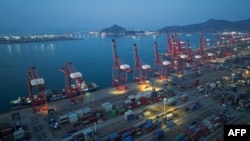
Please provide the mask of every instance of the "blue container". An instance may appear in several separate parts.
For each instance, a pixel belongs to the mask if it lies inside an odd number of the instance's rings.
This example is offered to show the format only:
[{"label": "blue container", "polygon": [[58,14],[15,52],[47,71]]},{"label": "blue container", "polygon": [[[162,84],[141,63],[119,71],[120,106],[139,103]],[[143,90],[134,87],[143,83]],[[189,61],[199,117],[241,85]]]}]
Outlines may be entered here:
[{"label": "blue container", "polygon": [[130,121],[134,119],[134,115],[130,114],[132,115],[128,115],[127,118],[127,120]]},{"label": "blue container", "polygon": [[165,131],[161,130],[157,132],[156,131],[155,135],[158,139],[163,138],[164,134],[164,132]]},{"label": "blue container", "polygon": [[144,122],[147,123],[152,123],[152,119],[148,119]]},{"label": "blue container", "polygon": [[158,118],[155,122],[155,125],[159,127],[161,127],[162,123],[163,122],[159,119]]},{"label": "blue container", "polygon": [[146,123],[143,127],[145,129],[152,127],[153,124],[149,122],[150,123]]},{"label": "blue container", "polygon": [[109,139],[111,139],[111,140],[119,137],[119,134],[115,132],[116,133],[113,133],[109,135]]},{"label": "blue container", "polygon": [[129,131],[124,133],[120,136],[123,138],[127,138],[125,137],[131,136],[131,132],[130,133]]},{"label": "blue container", "polygon": [[132,141],[132,136],[127,136],[129,137],[122,138],[122,141]]}]

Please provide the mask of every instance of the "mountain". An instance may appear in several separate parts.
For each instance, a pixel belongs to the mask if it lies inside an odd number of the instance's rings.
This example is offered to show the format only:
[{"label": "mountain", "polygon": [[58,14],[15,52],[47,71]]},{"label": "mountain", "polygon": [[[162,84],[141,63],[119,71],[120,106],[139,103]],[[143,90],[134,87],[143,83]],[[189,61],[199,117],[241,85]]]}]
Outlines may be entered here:
[{"label": "mountain", "polygon": [[124,34],[127,30],[124,28],[115,24],[114,25],[108,28],[103,29],[99,32],[104,32],[108,34]]},{"label": "mountain", "polygon": [[[167,26],[155,31],[156,32],[162,33],[166,33],[166,31],[170,31],[171,33],[174,29],[175,30],[180,33],[195,33],[200,32],[201,28],[205,33],[216,33],[217,31],[222,32],[232,31],[243,32],[250,32],[250,17],[249,19],[237,21],[231,22],[233,21],[221,20],[211,19],[203,23],[196,24],[192,24],[181,26]],[[143,34],[146,32],[142,30],[131,30],[129,31],[122,27],[115,24],[114,25],[108,28],[106,28],[100,31],[100,33],[103,32],[109,35],[136,35]]]},{"label": "mountain", "polygon": [[202,29],[205,32],[210,33],[214,33],[217,31],[225,32],[226,31],[234,31],[245,32],[249,32],[250,30],[250,19],[243,20],[239,21],[231,22],[233,21],[221,20],[211,19],[203,23],[186,25],[182,26],[167,26],[162,28],[158,30],[161,33],[163,33],[167,31],[171,31],[175,30],[182,33],[191,33],[198,32]]},{"label": "mountain", "polygon": [[115,24],[114,25],[108,28],[103,29],[99,32],[102,33],[102,32],[110,35],[131,35],[142,34],[146,31],[140,30],[135,30],[137,31],[131,30],[127,30],[124,28]]}]

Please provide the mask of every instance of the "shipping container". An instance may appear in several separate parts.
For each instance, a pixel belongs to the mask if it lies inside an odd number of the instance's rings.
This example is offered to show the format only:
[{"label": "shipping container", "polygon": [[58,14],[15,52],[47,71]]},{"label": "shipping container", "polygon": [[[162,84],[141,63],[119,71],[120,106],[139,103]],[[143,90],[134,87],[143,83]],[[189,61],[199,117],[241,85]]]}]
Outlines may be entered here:
[{"label": "shipping container", "polygon": [[72,113],[68,113],[69,124],[70,123],[74,123],[78,121],[78,117],[76,112],[70,112]]},{"label": "shipping container", "polygon": [[169,121],[173,119],[173,115],[174,114],[170,113],[165,116],[165,120]]},{"label": "shipping container", "polygon": [[80,110],[75,111],[79,120],[80,119],[83,117],[83,110],[80,109]]},{"label": "shipping container", "polygon": [[195,124],[194,126],[190,127],[186,130],[185,129],[184,133],[188,138],[188,139],[192,141],[196,141],[203,138],[209,134],[209,130],[207,126],[201,123],[197,123],[199,124]]},{"label": "shipping container", "polygon": [[109,135],[109,139],[113,141],[114,140],[115,141],[119,141],[120,139],[120,135],[119,134],[115,132],[116,133],[113,133]]},{"label": "shipping container", "polygon": [[142,97],[140,101],[143,106],[144,106],[148,105],[147,100],[147,98],[143,97]]},{"label": "shipping container", "polygon": [[154,134],[155,139],[158,141],[162,141],[164,137],[164,131],[162,130],[160,130],[155,133]]},{"label": "shipping container", "polygon": [[162,125],[162,120],[158,118],[158,119],[155,120],[155,127],[160,128]]},{"label": "shipping container", "polygon": [[63,116],[59,116],[59,123],[62,124],[70,122],[69,121],[68,115],[61,115]]},{"label": "shipping container", "polygon": [[133,101],[135,99],[135,95],[129,95],[128,98],[129,100]]},{"label": "shipping container", "polygon": [[113,105],[110,103],[108,104],[106,104],[103,108],[105,109],[102,109],[106,112],[110,112],[113,108]]},{"label": "shipping container", "polygon": [[[124,113],[125,120],[129,120],[128,121],[132,120],[133,116],[132,118],[133,114],[133,111],[129,110]],[[131,117],[131,115],[132,115],[132,116]]]},{"label": "shipping container", "polygon": [[64,134],[61,138],[62,141],[71,141],[73,139],[71,135],[72,134]]},{"label": "shipping container", "polygon": [[86,107],[82,109],[83,113],[83,115],[90,114],[91,112],[91,108],[87,107]]},{"label": "shipping container", "polygon": [[175,137],[174,141],[188,141],[186,135],[183,133],[181,133]]}]

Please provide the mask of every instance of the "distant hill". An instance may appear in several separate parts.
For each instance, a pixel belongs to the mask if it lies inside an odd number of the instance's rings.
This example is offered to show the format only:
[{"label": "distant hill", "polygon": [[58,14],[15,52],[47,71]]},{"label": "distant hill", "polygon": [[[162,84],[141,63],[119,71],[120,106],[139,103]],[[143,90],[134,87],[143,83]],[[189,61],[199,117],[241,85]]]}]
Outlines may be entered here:
[{"label": "distant hill", "polygon": [[[239,21],[231,22],[233,21],[221,20],[211,19],[203,23],[196,24],[192,24],[181,26],[167,26],[155,31],[155,32],[164,33],[167,31],[171,32],[174,30],[175,30],[180,33],[193,33],[200,32],[201,28],[205,33],[214,33],[218,31],[221,32],[231,31],[246,32],[250,32],[250,19],[243,20]],[[110,35],[136,35],[145,33],[145,31],[141,30],[138,31],[132,30],[129,31],[122,27],[115,24],[114,25],[108,28],[103,29],[99,32],[104,32]]]},{"label": "distant hill", "polygon": [[137,31],[131,30],[127,30],[124,28],[115,24],[114,25],[108,28],[103,29],[99,32],[103,32],[110,35],[134,35],[138,34],[145,33],[145,31],[139,30],[140,31],[136,30]]},{"label": "distant hill", "polygon": [[115,24],[114,25],[108,28],[103,29],[99,32],[104,32],[110,34],[124,34],[127,30],[124,28]]},{"label": "distant hill", "polygon": [[171,31],[176,30],[177,32],[186,33],[190,33],[199,32],[201,28],[204,32],[210,33],[214,33],[217,31],[223,31],[221,32],[228,31],[235,31],[246,32],[250,32],[250,19],[243,20],[234,22],[225,20],[219,20],[211,19],[203,23],[186,25],[184,26],[167,26],[162,28],[158,30],[161,33],[168,31],[166,30]]}]

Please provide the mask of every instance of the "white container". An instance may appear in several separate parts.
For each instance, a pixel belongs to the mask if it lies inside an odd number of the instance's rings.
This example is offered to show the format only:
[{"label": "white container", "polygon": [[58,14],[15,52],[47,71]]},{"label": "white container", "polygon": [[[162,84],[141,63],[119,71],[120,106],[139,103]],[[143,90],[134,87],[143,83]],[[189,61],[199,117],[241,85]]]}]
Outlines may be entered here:
[{"label": "white container", "polygon": [[90,128],[86,128],[88,129],[83,129],[82,132],[84,135],[85,139],[83,140],[87,141],[91,141],[92,140],[89,135],[94,134],[92,129]]},{"label": "white container", "polygon": [[135,95],[130,95],[129,94],[128,99],[131,100],[135,99]]},{"label": "white container", "polygon": [[105,112],[105,109],[106,105],[110,104],[110,102],[106,102],[102,104],[102,108]]},{"label": "white container", "polygon": [[216,87],[216,83],[211,83],[210,82],[209,87],[213,89],[214,88]]},{"label": "white container", "polygon": [[74,112],[78,113],[77,114],[78,119],[82,118],[83,116],[83,110],[78,110]]},{"label": "white container", "polygon": [[125,120],[127,120],[127,118],[128,116],[133,114],[133,111],[129,110],[125,112],[124,115]]},{"label": "white container", "polygon": [[124,104],[131,104],[133,102],[131,100],[128,100],[124,101]]},{"label": "white container", "polygon": [[165,118],[167,119],[165,120],[169,120],[168,121],[173,119],[173,115],[174,114],[171,113],[167,114]]},{"label": "white container", "polygon": [[68,115],[61,115],[60,117],[59,115],[59,120],[60,124],[67,123],[69,122]]},{"label": "white container", "polygon": [[217,81],[216,84],[219,89],[221,86],[221,82],[219,81]]},{"label": "white container", "polygon": [[152,91],[147,91],[144,93],[146,98],[151,98],[152,94]]},{"label": "white container", "polygon": [[135,96],[135,98],[137,101],[141,99],[142,97],[142,93],[137,93]]},{"label": "white container", "polygon": [[72,113],[68,113],[69,123],[74,123],[78,121],[77,113],[75,112],[70,112]]},{"label": "white container", "polygon": [[105,110],[103,111],[107,112],[111,111],[113,107],[114,106],[110,103],[105,106]]},{"label": "white container", "polygon": [[88,107],[86,107],[82,109],[83,113],[83,116],[85,114],[89,114],[91,111],[92,110]]}]

